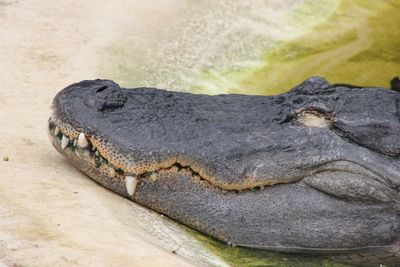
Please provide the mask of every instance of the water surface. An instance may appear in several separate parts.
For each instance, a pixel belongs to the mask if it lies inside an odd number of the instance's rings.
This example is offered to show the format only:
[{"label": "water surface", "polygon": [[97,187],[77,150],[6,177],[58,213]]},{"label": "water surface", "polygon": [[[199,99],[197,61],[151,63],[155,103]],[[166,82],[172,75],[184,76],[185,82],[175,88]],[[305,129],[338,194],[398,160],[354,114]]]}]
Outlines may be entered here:
[{"label": "water surface", "polygon": [[178,1],[174,12],[157,14],[159,20],[169,19],[166,23],[159,25],[156,18],[148,18],[149,22],[141,27],[148,27],[148,33],[142,37],[136,34],[138,25],[128,25],[119,31],[124,33],[111,44],[103,49],[98,68],[102,77],[110,77],[127,87],[152,86],[174,90],[213,94],[226,93],[274,94],[286,91],[311,75],[322,75],[333,83],[347,83],[365,86],[376,86],[389,87],[389,81],[395,76],[400,75],[400,0],[387,1],[357,0],[350,1],[328,0],[309,1],[293,0],[279,1],[275,0],[266,2],[262,1],[243,1],[236,3],[221,1],[205,1],[200,4],[195,1]]}]

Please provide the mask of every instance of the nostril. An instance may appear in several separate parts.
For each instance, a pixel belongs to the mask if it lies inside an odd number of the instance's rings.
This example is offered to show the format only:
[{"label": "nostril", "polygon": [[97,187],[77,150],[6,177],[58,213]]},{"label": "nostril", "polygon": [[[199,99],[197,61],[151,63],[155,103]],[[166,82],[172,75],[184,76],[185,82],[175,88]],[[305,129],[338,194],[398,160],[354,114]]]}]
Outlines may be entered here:
[{"label": "nostril", "polygon": [[99,93],[103,91],[109,87],[107,86],[103,86],[101,87],[97,89],[96,88],[96,93]]},{"label": "nostril", "polygon": [[115,109],[123,107],[127,99],[125,94],[119,87],[104,85],[95,89],[94,94],[88,96],[88,98],[84,101],[86,105],[97,111],[114,111]]}]

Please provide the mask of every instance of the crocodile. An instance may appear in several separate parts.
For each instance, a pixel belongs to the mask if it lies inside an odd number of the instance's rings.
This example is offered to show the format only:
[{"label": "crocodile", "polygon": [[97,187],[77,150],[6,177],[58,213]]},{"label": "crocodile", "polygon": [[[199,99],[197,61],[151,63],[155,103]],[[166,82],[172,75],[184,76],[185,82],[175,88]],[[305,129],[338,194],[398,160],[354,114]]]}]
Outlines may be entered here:
[{"label": "crocodile", "polygon": [[52,145],[80,170],[101,185],[122,196],[230,245],[295,254],[329,255],[365,266],[371,264],[400,265],[400,93],[385,88],[350,88],[343,85],[331,85],[325,78],[313,76],[283,94],[270,96],[234,94],[207,95],[148,88],[124,89],[111,80],[86,80],[70,85],[59,92],[53,100],[51,117],[48,122],[48,131]]}]

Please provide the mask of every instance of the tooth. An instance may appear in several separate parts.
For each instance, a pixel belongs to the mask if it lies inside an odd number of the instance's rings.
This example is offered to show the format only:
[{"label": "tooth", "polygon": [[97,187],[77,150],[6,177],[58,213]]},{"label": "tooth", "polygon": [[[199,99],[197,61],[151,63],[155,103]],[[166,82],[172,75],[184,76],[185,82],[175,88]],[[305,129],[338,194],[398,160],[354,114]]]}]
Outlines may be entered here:
[{"label": "tooth", "polygon": [[56,126],[54,130],[54,135],[58,135],[60,132],[60,130],[58,126]]},{"label": "tooth", "polygon": [[95,155],[98,156],[99,156],[99,152],[97,151],[95,151]]},{"label": "tooth", "polygon": [[64,135],[62,135],[61,144],[61,148],[64,149],[66,148],[69,142],[69,138]]},{"label": "tooth", "polygon": [[109,174],[110,177],[115,177],[116,173],[115,169],[113,167],[110,167],[108,168]]},{"label": "tooth", "polygon": [[77,143],[79,147],[84,148],[88,146],[88,142],[84,134],[85,133],[80,133],[78,137],[78,141],[77,142],[79,143]]},{"label": "tooth", "polygon": [[158,176],[157,172],[153,172],[150,176],[150,178],[154,183],[156,181]]},{"label": "tooth", "polygon": [[125,178],[125,182],[127,193],[131,196],[133,196],[135,192],[138,183],[138,179],[136,177],[130,176],[126,176]]},{"label": "tooth", "polygon": [[77,145],[78,140],[76,139],[74,139],[73,142],[73,146],[76,147]]}]

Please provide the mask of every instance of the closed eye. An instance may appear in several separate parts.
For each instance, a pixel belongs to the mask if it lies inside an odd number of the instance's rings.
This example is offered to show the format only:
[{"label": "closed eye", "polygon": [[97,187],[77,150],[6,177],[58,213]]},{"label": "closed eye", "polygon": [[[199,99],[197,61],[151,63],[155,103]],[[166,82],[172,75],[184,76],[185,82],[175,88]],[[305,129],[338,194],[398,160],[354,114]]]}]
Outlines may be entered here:
[{"label": "closed eye", "polygon": [[297,114],[297,121],[307,127],[328,128],[330,128],[333,120],[333,115],[330,113],[325,112],[321,110],[313,109],[306,109],[308,110],[304,110]]}]

